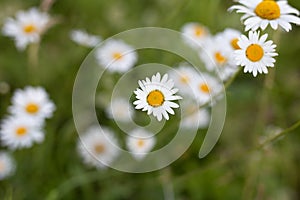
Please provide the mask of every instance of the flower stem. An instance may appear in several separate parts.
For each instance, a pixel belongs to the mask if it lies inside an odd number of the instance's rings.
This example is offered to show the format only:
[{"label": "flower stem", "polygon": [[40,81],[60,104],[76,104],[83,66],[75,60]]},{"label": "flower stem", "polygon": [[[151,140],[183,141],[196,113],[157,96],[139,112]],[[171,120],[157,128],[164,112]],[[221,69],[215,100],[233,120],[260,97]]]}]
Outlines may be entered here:
[{"label": "flower stem", "polygon": [[38,63],[38,57],[39,47],[39,43],[33,43],[29,45],[28,54],[28,78],[31,79],[27,81],[30,82],[36,83],[38,77],[37,73]]}]

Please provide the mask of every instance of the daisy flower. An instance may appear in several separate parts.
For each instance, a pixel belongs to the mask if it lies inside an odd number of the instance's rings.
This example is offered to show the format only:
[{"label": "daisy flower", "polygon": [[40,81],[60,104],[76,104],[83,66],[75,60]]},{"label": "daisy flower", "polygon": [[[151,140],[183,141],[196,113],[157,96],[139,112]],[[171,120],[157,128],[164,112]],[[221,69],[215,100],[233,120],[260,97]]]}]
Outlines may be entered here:
[{"label": "daisy flower", "polygon": [[95,56],[99,64],[108,69],[109,71],[114,72],[125,72],[131,68],[136,63],[137,59],[137,54],[131,46],[120,40],[108,40],[105,44],[97,49],[95,53]]},{"label": "daisy flower", "polygon": [[265,34],[260,37],[259,36],[259,32],[254,32],[250,31],[249,34],[249,38],[248,38],[244,35],[241,36],[238,42],[238,46],[239,45],[241,49],[240,50],[236,50],[235,53],[236,64],[244,67],[244,73],[248,72],[253,73],[253,76],[256,77],[258,72],[267,74],[268,72],[267,66],[268,67],[273,67],[276,60],[272,57],[279,55],[275,52],[276,45],[271,40],[267,41],[266,40],[268,36],[269,35]]},{"label": "daisy flower", "polygon": [[137,88],[134,92],[136,96],[137,100],[133,102],[135,109],[142,109],[142,111],[147,111],[148,116],[153,112],[153,116],[157,118],[158,121],[161,121],[163,117],[167,120],[169,119],[168,113],[175,114],[172,108],[177,108],[180,106],[176,103],[171,101],[182,99],[183,98],[174,94],[178,92],[178,88],[173,88],[174,84],[173,80],[169,79],[168,81],[168,75],[166,74],[161,78],[160,72],[152,76],[151,80],[146,76],[146,80],[138,81],[140,88]]},{"label": "daisy flower", "polygon": [[44,134],[41,129],[42,123],[41,121],[23,117],[17,116],[10,116],[2,121],[0,129],[0,135],[3,146],[4,145],[13,150],[15,149],[28,148],[32,146],[34,142],[38,143],[41,143],[44,139]]},{"label": "daisy flower", "polygon": [[20,50],[24,50],[28,44],[32,43],[36,43],[40,41],[40,37],[43,32],[45,32],[48,27],[49,22],[50,18],[47,13],[40,12],[40,11],[35,8],[31,8],[30,10],[26,11],[19,11],[16,15],[16,19],[10,18],[6,19],[2,30],[3,34],[6,36],[12,37],[15,41],[16,47]]},{"label": "daisy flower", "polygon": [[237,66],[233,61],[233,52],[227,41],[224,37],[217,36],[206,40],[206,41],[203,46],[204,46],[205,51],[201,51],[200,50],[199,55],[201,59],[204,63],[207,70],[210,71],[214,71],[218,72],[219,77],[224,81],[231,77],[237,70]]},{"label": "daisy flower", "polygon": [[8,153],[1,151],[0,154],[0,180],[2,180],[6,178],[14,173],[16,167],[15,166],[15,162],[12,157]]},{"label": "daisy flower", "polygon": [[150,133],[144,130],[139,128],[140,129],[135,129],[130,132],[128,137],[126,139],[126,143],[127,147],[132,154],[135,159],[140,160],[144,158],[147,154],[147,153],[151,151],[154,146],[156,142],[156,139],[153,134]]},{"label": "daisy flower", "polygon": [[228,28],[223,31],[224,32],[219,33],[215,36],[217,41],[223,41],[223,44],[227,46],[228,48],[232,50],[232,52],[236,50],[240,49],[240,48],[237,43],[239,39],[240,35],[241,37],[241,32],[237,30],[229,28]]},{"label": "daisy flower", "polygon": [[92,126],[87,130],[85,134],[81,135],[80,136],[80,141],[78,141],[78,151],[83,160],[84,163],[91,166],[101,169],[105,168],[113,162],[119,154],[118,148],[118,143],[112,131],[106,128],[102,128],[102,130],[96,126]]},{"label": "daisy flower", "polygon": [[121,98],[116,98],[111,101],[111,105],[106,109],[106,112],[109,118],[114,119],[118,121],[125,122],[127,122],[131,120],[133,115],[133,109],[131,104],[129,104],[128,100]]},{"label": "daisy flower", "polygon": [[200,77],[200,75],[197,75],[193,81],[192,86],[193,92],[195,97],[199,104],[202,105],[209,102],[209,101],[214,102],[214,100],[213,98],[220,94],[220,93],[222,89],[222,84],[214,77],[208,74],[204,73],[202,73]]},{"label": "daisy flower", "polygon": [[170,77],[174,82],[175,88],[176,86],[179,90],[181,94],[188,95],[190,96],[192,94],[191,89],[191,83],[194,77],[197,72],[192,66],[187,63],[181,63],[177,68],[169,72],[170,73]]},{"label": "daisy flower", "polygon": [[184,40],[189,46],[199,48],[203,43],[210,35],[208,28],[199,23],[193,22],[191,22],[184,25],[181,30],[182,34],[184,34],[183,40],[184,38]]},{"label": "daisy flower", "polygon": [[95,47],[99,42],[100,44],[101,38],[98,36],[89,34],[84,30],[73,30],[70,32],[70,36],[71,40],[80,45],[88,47]]},{"label": "daisy flower", "polygon": [[210,121],[210,115],[207,109],[201,108],[200,108],[189,101],[185,101],[182,103],[182,107],[183,117],[181,122],[183,127],[187,129],[191,129],[196,128],[194,129],[202,128],[206,128],[208,125]]},{"label": "daisy flower", "polygon": [[55,109],[55,107],[54,103],[50,100],[49,99],[48,95],[44,89],[40,87],[35,87],[27,86],[24,90],[20,90],[20,89],[15,92],[12,98],[12,105],[9,109],[10,112],[15,115],[21,115],[27,117],[31,117],[37,119],[39,119],[50,118]]},{"label": "daisy flower", "polygon": [[281,0],[277,1],[271,0],[239,0],[240,5],[235,5],[229,8],[229,11],[237,10],[237,13],[243,13],[242,21],[243,19],[246,31],[250,30],[254,31],[260,28],[264,31],[269,24],[275,30],[280,26],[287,32],[292,29],[291,23],[299,25],[300,23],[300,18],[294,15],[299,15],[299,11],[296,9],[290,6],[286,0]]}]

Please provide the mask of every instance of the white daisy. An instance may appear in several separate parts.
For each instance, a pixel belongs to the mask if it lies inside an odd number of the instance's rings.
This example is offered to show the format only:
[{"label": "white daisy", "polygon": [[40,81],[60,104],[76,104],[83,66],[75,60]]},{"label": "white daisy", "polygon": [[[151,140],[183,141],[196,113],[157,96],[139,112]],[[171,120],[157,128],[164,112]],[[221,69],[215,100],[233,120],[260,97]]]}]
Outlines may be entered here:
[{"label": "white daisy", "polygon": [[260,28],[263,30],[270,24],[272,28],[276,30],[278,27],[278,25],[288,32],[288,31],[292,29],[291,23],[299,25],[300,23],[300,18],[294,15],[299,15],[299,11],[296,9],[290,6],[286,0],[281,0],[277,1],[271,0],[239,0],[240,5],[235,5],[229,8],[230,11],[237,10],[237,13],[243,13],[242,21],[243,19],[246,31],[250,30],[250,29],[254,31]]},{"label": "white daisy", "polygon": [[240,49],[240,48],[237,43],[239,39],[240,35],[241,37],[241,32],[237,30],[230,28],[226,28],[223,32],[219,33],[215,36],[217,41],[221,41],[225,42],[223,44],[227,46],[233,51]]},{"label": "white daisy", "polygon": [[14,159],[8,153],[1,151],[0,154],[0,180],[2,180],[10,176],[14,173],[15,169],[16,168]]},{"label": "white daisy", "polygon": [[26,11],[19,11],[16,15],[16,19],[10,18],[6,19],[2,30],[4,35],[14,38],[16,45],[16,47],[20,50],[24,50],[29,43],[36,43],[40,41],[40,37],[42,33],[46,31],[50,18],[47,13],[40,12],[40,11],[35,8],[31,8],[30,10]]},{"label": "white daisy", "polygon": [[116,98],[111,101],[111,105],[107,107],[106,112],[109,118],[114,119],[118,121],[125,122],[127,122],[131,120],[133,115],[133,109],[131,104],[129,104],[128,100],[121,98]]},{"label": "white daisy", "polygon": [[102,128],[102,131],[100,128],[92,126],[87,130],[85,134],[81,135],[80,136],[80,141],[78,141],[78,151],[83,160],[84,163],[88,165],[93,166],[97,168],[105,168],[113,162],[119,154],[118,145],[118,143],[112,131],[106,128]]},{"label": "white daisy", "polygon": [[71,40],[80,45],[88,47],[95,47],[99,42],[100,44],[101,38],[99,36],[95,35],[88,34],[85,30],[73,30],[70,32],[70,36]]},{"label": "white daisy", "polygon": [[182,127],[189,129],[197,128],[195,129],[202,128],[206,128],[208,125],[210,121],[210,115],[207,109],[202,108],[198,109],[200,108],[196,105],[188,101],[184,101],[182,104],[182,108],[183,116],[181,124],[182,122]]},{"label": "white daisy", "polygon": [[193,80],[192,86],[193,92],[199,104],[201,105],[205,104],[209,102],[213,103],[215,101],[214,97],[215,99],[220,93],[222,89],[222,84],[214,77],[208,74],[204,73],[202,73],[200,77],[200,75],[195,76],[195,77]]},{"label": "white daisy", "polygon": [[30,118],[28,118],[17,116],[10,116],[2,121],[1,126],[0,133],[2,144],[13,150],[15,149],[28,148],[32,146],[34,142],[39,143],[41,143],[44,139],[44,134],[41,129],[42,122],[38,120],[34,120]]},{"label": "white daisy", "polygon": [[208,71],[217,71],[220,78],[224,81],[226,80],[234,74],[237,70],[237,66],[233,61],[233,52],[231,48],[228,44],[228,41],[223,37],[218,36],[209,39],[203,44],[205,51],[200,51],[199,54],[200,57],[204,63]]},{"label": "white daisy", "polygon": [[126,139],[126,143],[127,147],[132,154],[135,159],[140,160],[144,158],[147,154],[147,153],[151,151],[154,146],[156,142],[156,140],[155,136],[147,131],[144,130],[140,128],[139,129],[135,129],[130,132]]},{"label": "white daisy", "polygon": [[168,80],[168,75],[166,74],[161,78],[160,72],[155,75],[153,75],[151,80],[146,76],[146,80],[138,81],[140,88],[137,88],[134,92],[138,100],[134,101],[133,103],[136,109],[142,109],[142,111],[147,111],[148,116],[152,113],[160,122],[164,116],[166,120],[170,119],[168,113],[175,114],[172,108],[177,108],[180,106],[172,101],[181,99],[183,98],[174,94],[178,92],[178,88],[173,88],[174,84],[173,80]]},{"label": "white daisy", "polygon": [[267,66],[268,67],[273,67],[276,60],[272,57],[279,55],[275,52],[276,45],[271,40],[267,41],[266,40],[268,36],[269,35],[265,34],[260,37],[259,36],[259,32],[254,32],[250,31],[249,34],[249,38],[248,38],[244,35],[241,36],[238,42],[238,46],[239,45],[241,49],[235,51],[235,57],[237,66],[238,65],[244,66],[244,73],[248,72],[253,73],[254,78],[255,77],[257,76],[257,72],[267,74],[268,72]]},{"label": "white daisy", "polygon": [[180,94],[189,95],[189,96],[192,95],[191,87],[191,83],[193,79],[193,78],[197,72],[192,66],[187,63],[181,63],[178,67],[170,71],[170,77],[173,81],[174,79],[175,88],[176,86],[179,90]]},{"label": "white daisy", "polygon": [[27,86],[24,90],[20,90],[20,89],[15,92],[12,98],[12,105],[9,109],[9,110],[12,114],[35,118],[35,119],[39,119],[50,118],[55,109],[55,107],[54,103],[50,100],[49,99],[48,95],[45,90],[41,87],[35,87]]},{"label": "white daisy", "polygon": [[137,54],[131,46],[120,40],[108,40],[105,44],[97,49],[95,53],[96,58],[100,65],[101,65],[109,70],[109,71],[114,72],[125,72],[131,68],[136,63],[137,59]]},{"label": "white daisy", "polygon": [[182,27],[181,31],[184,35],[186,37],[183,37],[185,42],[192,47],[197,47],[199,48],[203,43],[210,35],[208,28],[199,23],[193,22],[191,22],[186,24]]}]

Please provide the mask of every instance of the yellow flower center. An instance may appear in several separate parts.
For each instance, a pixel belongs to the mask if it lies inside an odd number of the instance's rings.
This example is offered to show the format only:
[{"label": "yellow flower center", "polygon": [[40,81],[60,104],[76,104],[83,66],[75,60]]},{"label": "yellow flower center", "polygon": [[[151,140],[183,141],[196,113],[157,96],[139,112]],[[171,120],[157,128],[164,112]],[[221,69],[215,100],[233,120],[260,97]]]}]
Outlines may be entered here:
[{"label": "yellow flower center", "polygon": [[115,52],[114,54],[113,52],[113,56],[114,60],[118,60],[122,59],[123,55],[119,52]]},{"label": "yellow flower center", "polygon": [[241,49],[238,44],[239,39],[237,38],[235,38],[231,40],[231,44],[232,48],[236,50]]},{"label": "yellow flower center", "polygon": [[37,31],[37,27],[36,26],[32,24],[27,24],[29,25],[25,25],[23,28],[23,31],[28,34],[32,33]]},{"label": "yellow flower center", "polygon": [[105,149],[105,146],[102,144],[96,144],[94,148],[94,150],[97,154],[101,154],[104,153]]},{"label": "yellow flower center", "polygon": [[256,44],[251,44],[251,45],[247,47],[246,52],[246,57],[253,62],[257,62],[257,61],[261,60],[261,59],[264,55],[264,51],[262,47],[260,45]]},{"label": "yellow flower center", "polygon": [[204,34],[204,31],[202,27],[198,26],[197,26],[195,27],[194,28],[194,32],[195,36],[200,37]]},{"label": "yellow flower center", "polygon": [[203,92],[206,93],[210,93],[210,89],[208,85],[205,83],[203,83],[199,85],[199,89]]},{"label": "yellow flower center", "polygon": [[216,59],[217,63],[222,65],[223,64],[227,61],[227,58],[223,56],[220,52],[216,52],[214,55],[215,57],[215,61]]},{"label": "yellow flower center", "polygon": [[280,8],[278,4],[273,0],[263,0],[263,1],[259,3],[256,7],[254,11],[256,14],[258,16],[263,19],[272,20],[276,19],[280,17]]},{"label": "yellow flower center", "polygon": [[138,147],[143,147],[145,143],[145,141],[141,139],[140,138],[137,142]]},{"label": "yellow flower center", "polygon": [[16,130],[17,137],[18,136],[20,137],[23,136],[27,133],[27,128],[25,127],[18,127]]},{"label": "yellow flower center", "polygon": [[33,103],[29,103],[26,107],[26,111],[31,114],[34,114],[38,112],[39,110],[39,106],[37,104]]},{"label": "yellow flower center", "polygon": [[180,77],[180,82],[184,84],[187,84],[189,81],[189,77],[186,75],[182,74]]},{"label": "yellow flower center", "polygon": [[153,107],[157,107],[161,106],[164,102],[164,96],[162,92],[158,90],[154,90],[150,92],[147,97],[147,101],[149,105]]}]

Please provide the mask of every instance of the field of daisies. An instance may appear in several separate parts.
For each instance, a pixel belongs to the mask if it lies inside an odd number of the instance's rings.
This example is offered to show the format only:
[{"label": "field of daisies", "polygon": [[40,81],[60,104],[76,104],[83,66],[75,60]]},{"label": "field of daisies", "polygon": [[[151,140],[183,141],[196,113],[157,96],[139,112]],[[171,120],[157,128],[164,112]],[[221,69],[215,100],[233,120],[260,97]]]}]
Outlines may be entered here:
[{"label": "field of daisies", "polygon": [[106,200],[133,199],[200,200],[204,199],[281,200],[295,200],[300,199],[300,49],[300,0],[198,0],[178,1],[156,0],[113,0],[109,1],[91,0],[64,1],[46,0],[0,0],[0,200],[102,199]]}]

